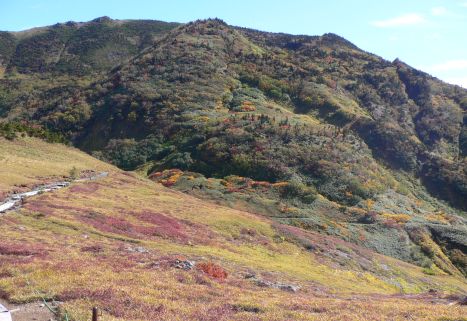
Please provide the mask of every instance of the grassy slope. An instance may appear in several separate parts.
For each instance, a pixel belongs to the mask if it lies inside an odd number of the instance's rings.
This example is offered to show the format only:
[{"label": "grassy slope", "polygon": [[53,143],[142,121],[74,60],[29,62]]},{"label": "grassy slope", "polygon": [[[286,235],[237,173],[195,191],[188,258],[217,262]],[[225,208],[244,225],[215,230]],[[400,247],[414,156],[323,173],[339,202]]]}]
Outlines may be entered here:
[{"label": "grassy slope", "polygon": [[16,189],[22,185],[34,185],[54,178],[58,179],[68,175],[74,166],[79,171],[87,169],[108,170],[111,166],[90,157],[86,154],[76,149],[59,144],[50,144],[35,138],[25,138],[12,142],[0,137],[0,194]]},{"label": "grassy slope", "polygon": [[[63,306],[76,321],[89,319],[89,306],[96,305],[106,309],[101,320],[145,320],[159,318],[165,320],[279,320],[337,320],[381,319],[404,320],[409,315],[415,319],[425,320],[466,315],[465,307],[446,305],[444,301],[425,294],[409,297],[401,293],[423,293],[431,288],[447,292],[466,292],[467,286],[463,279],[449,276],[426,276],[418,267],[380,255],[341,240],[277,224],[265,218],[217,205],[171,190],[147,180],[110,168],[111,176],[99,181],[74,184],[68,188],[29,199],[20,211],[0,216],[0,295],[14,301],[28,301],[38,298],[37,290],[47,297],[57,298],[65,302]],[[109,166],[73,149],[60,145],[50,145],[30,138],[13,142],[0,141],[2,151],[9,150],[8,156],[3,153],[2,170],[15,178],[8,182],[3,180],[4,188],[13,188],[12,184],[33,181],[44,175],[66,175],[69,168],[109,170]],[[211,278],[199,270],[183,271],[169,266],[177,258],[186,258],[199,262],[214,262],[230,273],[226,279]],[[254,272],[258,279],[295,284],[302,287],[299,292],[293,293],[257,286],[243,275]],[[136,247],[144,247],[148,252],[134,252]]]},{"label": "grassy slope", "polygon": [[[447,198],[463,204],[467,197],[455,194],[462,191],[463,163],[429,164],[416,170],[422,149],[436,150],[448,160],[457,154],[455,144],[463,142],[460,132],[461,111],[457,105],[466,93],[458,88],[447,86],[398,63],[391,63],[357,49],[341,38],[331,35],[308,37],[274,34],[234,29],[218,21],[197,21],[172,30],[169,35],[107,75],[78,77],[66,74],[59,77],[48,74],[9,74],[0,84],[0,115],[13,119],[32,119],[76,139],[77,147],[99,152],[122,168],[132,169],[150,159],[156,164],[145,164],[148,171],[180,168],[202,173],[208,177],[223,177],[233,174],[271,182],[292,181],[298,195],[292,202],[282,202],[291,196],[263,198],[267,212],[273,206],[280,221],[330,233],[394,257],[426,267],[436,266],[448,273],[466,273],[467,257],[462,253],[467,233],[464,221],[457,216],[466,214],[451,208],[431,197],[428,192],[436,192],[436,187],[446,186]],[[89,31],[89,39],[109,39],[103,29],[78,29]],[[411,169],[404,173],[387,166],[393,158]],[[140,141],[149,134],[163,135],[159,144]],[[93,46],[83,46],[82,59],[92,58]],[[100,19],[86,25],[105,28],[110,21]],[[426,141],[427,132],[436,136],[445,137],[434,143]],[[109,139],[134,138],[139,142],[121,140],[114,144]],[[311,203],[316,191],[325,197]],[[361,224],[373,215],[376,224]],[[424,173],[427,179],[417,178],[416,171]],[[424,92],[423,97],[413,97],[412,92]],[[34,62],[33,56],[25,54],[23,58]],[[50,50],[43,50],[45,57],[49,57]],[[422,184],[429,184],[431,188],[427,191]],[[64,31],[67,27],[52,28]]]},{"label": "grassy slope", "polygon": [[[308,198],[295,218],[295,222],[316,230],[326,223],[335,235],[359,243],[363,235],[366,245],[384,254],[427,267],[434,265],[449,273],[465,273],[466,256],[457,248],[450,250],[452,243],[449,236],[444,245],[438,240],[427,246],[421,239],[433,237],[430,229],[459,228],[442,235],[466,235],[465,224],[458,216],[463,214],[431,197],[423,185],[424,179],[415,177],[415,171],[403,172],[380,159],[384,156],[401,158],[415,166],[418,151],[409,149],[420,143],[415,133],[404,138],[398,128],[400,119],[396,114],[414,104],[408,97],[395,66],[376,57],[334,42],[322,43],[327,37],[319,37],[312,41],[302,41],[302,51],[290,50],[274,44],[278,35],[263,34],[272,41],[256,40],[219,22],[206,21],[192,23],[172,31],[169,36],[122,66],[98,86],[108,89],[100,92],[99,87],[89,88],[87,101],[95,112],[85,126],[78,146],[87,150],[104,151],[104,156],[123,168],[131,169],[127,158],[138,160],[154,159],[155,166],[145,165],[149,172],[172,168],[188,169],[212,177],[223,178],[232,174],[271,182],[292,181],[303,190],[297,193]],[[144,154],[144,144],[121,140],[119,144],[106,144],[110,138],[133,138],[139,140],[150,133],[162,135],[164,144],[174,149],[172,153]],[[366,138],[357,133],[365,128],[380,125],[386,129],[375,135],[369,132]],[[310,202],[314,189],[330,201]],[[378,215],[378,224],[362,224],[366,215]],[[367,105],[358,97],[364,95],[354,87],[362,86],[370,97]],[[372,77],[381,78],[381,87],[392,90],[374,90]],[[438,224],[440,215],[455,222],[450,226]],[[333,72],[328,60],[336,58],[340,67]],[[414,119],[409,118],[403,127],[415,128]],[[387,123],[377,125],[370,121],[387,118]],[[272,197],[267,202],[282,202],[284,198]],[[379,113],[372,111],[371,106],[381,106]],[[316,206],[322,206],[322,215],[317,215]],[[337,79],[341,87],[329,84]],[[425,237],[419,237],[412,231],[420,231]],[[81,107],[77,105],[69,109],[74,112]],[[220,194],[213,188],[214,199]],[[341,229],[343,222],[352,224]],[[161,62],[160,67],[155,67],[155,61]],[[461,203],[466,198],[459,196]]]}]

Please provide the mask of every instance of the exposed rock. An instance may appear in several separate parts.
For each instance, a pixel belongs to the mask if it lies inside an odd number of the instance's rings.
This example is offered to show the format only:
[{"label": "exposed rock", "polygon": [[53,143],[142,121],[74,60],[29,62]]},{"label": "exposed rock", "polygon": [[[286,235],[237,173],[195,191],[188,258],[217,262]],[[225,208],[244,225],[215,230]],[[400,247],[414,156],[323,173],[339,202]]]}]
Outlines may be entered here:
[{"label": "exposed rock", "polygon": [[150,253],[148,252],[150,251],[145,248],[140,246],[138,247],[128,247],[125,249],[129,252],[138,253]]},{"label": "exposed rock", "polygon": [[294,292],[294,293],[299,291],[300,290],[300,286],[298,286],[290,284],[284,284],[278,283],[280,284],[276,284],[275,288],[276,287],[280,289],[285,291]]},{"label": "exposed rock", "polygon": [[186,271],[194,269],[195,263],[194,261],[184,260],[178,260],[178,259],[174,261],[172,265],[174,268],[181,269]]},{"label": "exposed rock", "polygon": [[256,277],[256,274],[254,273],[247,273],[243,276],[245,280],[246,279],[252,279]]},{"label": "exposed rock", "polygon": [[[0,203],[0,213],[18,209],[25,203],[27,198],[37,195],[56,190],[66,187],[68,187],[71,183],[67,181],[59,181],[55,182],[38,186],[29,191],[25,191],[16,193],[12,195]],[[105,172],[86,171],[84,178],[78,179],[74,181],[79,182],[89,180],[95,180],[107,177],[109,173]]]},{"label": "exposed rock", "polygon": [[301,287],[296,285],[289,284],[283,283],[279,283],[263,280],[258,279],[254,279],[253,281],[257,286],[264,287],[274,288],[279,289],[285,291],[294,292],[294,293],[299,291]]}]

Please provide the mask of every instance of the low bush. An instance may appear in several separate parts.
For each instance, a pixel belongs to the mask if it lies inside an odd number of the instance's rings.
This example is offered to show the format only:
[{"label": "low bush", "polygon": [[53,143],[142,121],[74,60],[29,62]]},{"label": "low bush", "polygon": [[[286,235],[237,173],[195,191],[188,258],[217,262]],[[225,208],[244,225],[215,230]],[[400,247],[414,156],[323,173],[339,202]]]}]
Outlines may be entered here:
[{"label": "low bush", "polygon": [[67,140],[62,134],[52,131],[45,127],[36,124],[24,122],[6,122],[4,123],[0,123],[0,137],[3,137],[9,140],[13,140],[19,136],[26,136],[35,137],[43,139],[48,142],[53,143],[67,143]]},{"label": "low bush", "polygon": [[201,271],[206,274],[213,278],[220,280],[225,280],[228,276],[228,272],[223,268],[219,265],[216,264],[212,262],[201,262],[203,263],[198,263],[196,266],[199,271]]},{"label": "low bush", "polygon": [[232,309],[236,312],[242,312],[261,313],[265,311],[260,307],[259,306],[248,303],[238,303],[240,304],[236,304],[232,305]]}]

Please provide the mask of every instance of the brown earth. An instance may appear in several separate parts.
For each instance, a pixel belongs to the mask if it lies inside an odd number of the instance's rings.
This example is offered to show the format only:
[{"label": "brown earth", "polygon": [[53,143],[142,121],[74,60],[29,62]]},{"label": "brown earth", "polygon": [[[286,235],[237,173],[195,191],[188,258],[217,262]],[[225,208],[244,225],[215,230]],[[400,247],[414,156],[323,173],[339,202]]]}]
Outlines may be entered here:
[{"label": "brown earth", "polygon": [[4,301],[0,299],[0,304],[4,305],[7,308],[11,311],[13,321],[48,321],[53,320],[53,321],[57,320],[44,304],[37,302],[30,303],[26,304],[11,304]]}]

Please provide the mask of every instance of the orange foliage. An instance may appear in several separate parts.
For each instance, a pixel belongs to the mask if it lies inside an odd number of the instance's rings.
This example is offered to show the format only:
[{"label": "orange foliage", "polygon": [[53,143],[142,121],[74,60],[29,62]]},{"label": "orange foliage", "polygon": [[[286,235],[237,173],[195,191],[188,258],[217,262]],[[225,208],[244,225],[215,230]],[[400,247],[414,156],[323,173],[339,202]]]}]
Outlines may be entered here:
[{"label": "orange foliage", "polygon": [[271,183],[270,183],[266,181],[253,181],[252,184],[253,187],[263,187],[267,188],[271,186]]},{"label": "orange foliage", "polygon": [[254,111],[256,110],[256,108],[252,102],[248,101],[244,101],[242,104],[241,109],[241,111],[245,112]]},{"label": "orange foliage", "polygon": [[273,183],[272,186],[275,187],[284,187],[289,185],[289,183],[287,182],[276,182],[278,183]]},{"label": "orange foliage", "polygon": [[411,219],[411,216],[406,214],[399,214],[383,213],[382,216],[388,220],[393,221],[396,223],[401,224],[403,224],[407,222]]},{"label": "orange foliage", "polygon": [[166,177],[166,178],[160,180],[159,182],[166,187],[170,187],[177,183],[177,182],[183,174],[182,170],[176,169],[170,169],[172,170],[167,170],[163,172],[158,172],[150,176],[151,179],[156,180],[157,178]]},{"label": "orange foliage", "polygon": [[224,280],[227,278],[228,274],[220,265],[217,265],[212,262],[201,262],[203,263],[199,263],[196,265],[197,269],[203,272],[213,278],[220,280]]}]

